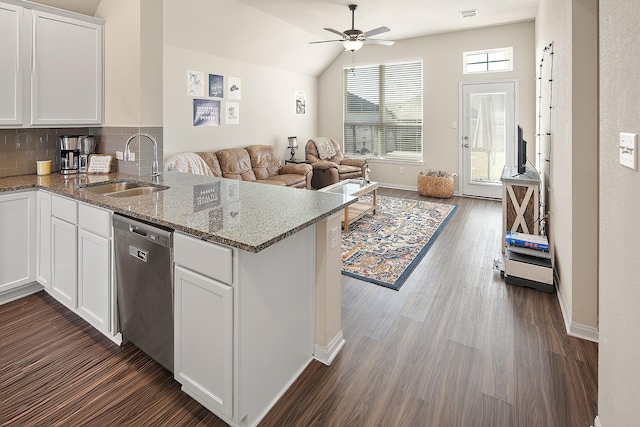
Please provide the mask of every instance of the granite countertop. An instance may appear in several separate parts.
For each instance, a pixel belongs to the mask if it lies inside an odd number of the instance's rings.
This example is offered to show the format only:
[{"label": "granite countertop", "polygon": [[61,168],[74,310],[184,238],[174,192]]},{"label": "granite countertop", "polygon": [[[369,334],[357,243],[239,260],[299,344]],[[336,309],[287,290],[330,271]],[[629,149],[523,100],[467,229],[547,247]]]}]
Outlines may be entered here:
[{"label": "granite countertop", "polygon": [[126,216],[184,232],[214,242],[256,253],[340,210],[357,200],[357,198],[335,194],[220,178],[201,176],[176,172],[167,172],[161,176],[156,184],[170,188],[146,195],[119,198],[111,197],[82,190],[83,186],[95,185],[106,182],[127,180],[152,184],[152,178],[115,173],[107,175],[91,175],[79,174],[65,177],[57,173],[44,176],[28,175],[0,178],[0,192],[34,188],[38,188],[105,208]]}]

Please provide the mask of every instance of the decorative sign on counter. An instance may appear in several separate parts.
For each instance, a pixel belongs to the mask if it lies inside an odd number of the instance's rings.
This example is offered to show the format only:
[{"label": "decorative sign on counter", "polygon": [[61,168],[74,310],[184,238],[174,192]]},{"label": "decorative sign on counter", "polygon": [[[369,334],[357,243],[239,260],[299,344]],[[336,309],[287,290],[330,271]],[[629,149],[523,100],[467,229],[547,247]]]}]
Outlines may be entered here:
[{"label": "decorative sign on counter", "polygon": [[195,212],[216,207],[221,204],[220,195],[220,181],[214,183],[194,185],[193,190],[193,207]]},{"label": "decorative sign on counter", "polygon": [[111,169],[112,155],[101,155],[93,154],[89,156],[87,171],[87,173],[106,174],[110,173]]}]

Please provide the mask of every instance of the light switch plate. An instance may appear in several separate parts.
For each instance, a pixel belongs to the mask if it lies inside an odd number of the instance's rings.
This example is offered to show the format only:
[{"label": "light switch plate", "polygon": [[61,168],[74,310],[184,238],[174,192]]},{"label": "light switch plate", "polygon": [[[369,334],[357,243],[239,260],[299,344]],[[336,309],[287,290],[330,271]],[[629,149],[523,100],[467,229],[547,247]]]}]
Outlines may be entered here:
[{"label": "light switch plate", "polygon": [[631,169],[637,171],[637,152],[638,134],[626,133],[620,133],[619,142],[619,162],[621,165]]},{"label": "light switch plate", "polygon": [[123,160],[123,152],[121,151],[116,151],[116,159],[119,160]]}]

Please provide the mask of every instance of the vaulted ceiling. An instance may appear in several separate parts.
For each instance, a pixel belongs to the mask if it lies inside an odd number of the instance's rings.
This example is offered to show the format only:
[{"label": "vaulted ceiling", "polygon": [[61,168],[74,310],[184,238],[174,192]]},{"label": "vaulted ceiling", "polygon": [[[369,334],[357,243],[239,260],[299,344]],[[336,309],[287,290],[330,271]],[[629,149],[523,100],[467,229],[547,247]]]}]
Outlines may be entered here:
[{"label": "vaulted ceiling", "polygon": [[[310,41],[338,38],[322,28],[329,27],[341,31],[351,28],[351,14],[347,5],[354,3],[358,5],[355,15],[355,28],[365,31],[382,26],[390,27],[391,31],[376,37],[395,41],[448,32],[478,28],[535,19],[539,0],[274,0],[164,0],[165,43],[233,60],[289,70],[310,75],[318,75],[344,50],[339,42],[309,45]],[[101,0],[32,0],[40,3],[93,16]],[[477,17],[462,18],[459,11],[477,9]],[[379,48],[377,45],[364,48]]]}]

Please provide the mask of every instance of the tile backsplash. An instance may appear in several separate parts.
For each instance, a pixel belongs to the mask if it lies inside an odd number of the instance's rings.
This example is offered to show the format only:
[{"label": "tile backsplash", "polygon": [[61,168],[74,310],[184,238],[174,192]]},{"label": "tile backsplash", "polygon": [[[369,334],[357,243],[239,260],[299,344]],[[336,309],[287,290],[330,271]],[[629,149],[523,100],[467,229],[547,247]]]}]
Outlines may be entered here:
[{"label": "tile backsplash", "polygon": [[[93,127],[89,128],[34,128],[0,129],[0,177],[12,176],[36,173],[36,160],[52,160],[51,171],[56,172],[60,170],[60,151],[58,139],[62,135],[95,135],[97,142],[96,153],[113,155],[115,160],[116,151],[123,151],[127,139],[136,132],[151,134],[158,143],[158,156],[159,168],[162,169],[163,149],[163,127]],[[149,175],[151,171],[151,166],[153,154],[152,145],[145,137],[138,141],[132,141],[130,145],[131,152],[135,154],[135,162],[115,161],[113,170],[136,175]]]}]

